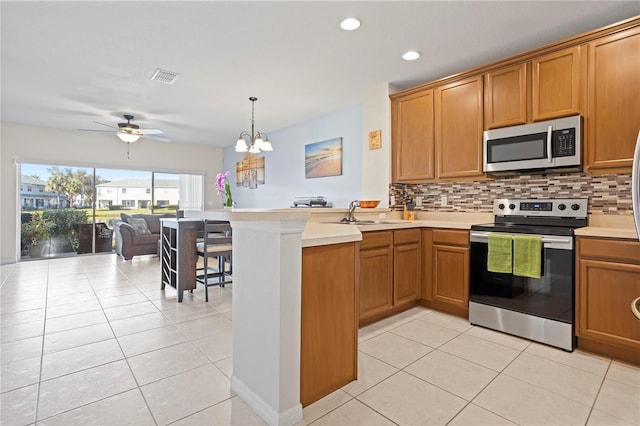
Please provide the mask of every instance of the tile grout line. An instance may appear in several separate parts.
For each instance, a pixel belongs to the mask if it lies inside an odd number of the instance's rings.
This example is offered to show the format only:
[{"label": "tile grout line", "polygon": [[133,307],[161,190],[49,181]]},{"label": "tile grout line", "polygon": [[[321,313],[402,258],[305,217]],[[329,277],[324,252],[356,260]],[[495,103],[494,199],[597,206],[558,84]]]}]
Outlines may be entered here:
[{"label": "tile grout line", "polygon": [[[159,424],[142,390],[138,379],[135,375],[127,357],[123,349],[121,344],[116,335],[111,324],[111,321],[107,315],[101,302],[97,295],[98,302],[102,308],[103,314],[107,320],[107,322],[117,344],[122,354],[123,358],[136,385],[136,389],[141,396],[150,415],[156,426]],[[89,282],[95,294],[95,289],[90,280]],[[120,269],[112,262],[118,272]],[[134,282],[132,281],[125,275],[128,281],[132,282],[135,286]],[[112,395],[105,398],[109,398],[115,396]],[[150,301],[146,296],[145,294],[145,298]]]},{"label": "tile grout line", "polygon": [[35,406],[33,416],[33,424],[36,425],[38,424],[38,414],[40,406],[40,397],[42,378],[42,374],[44,358],[44,348],[46,329],[47,318],[48,302],[48,295],[50,280],[50,261],[46,260],[47,264],[46,277],[46,289],[45,293],[46,297],[45,299],[43,331],[42,338],[41,346],[40,363],[39,367],[37,388]]}]

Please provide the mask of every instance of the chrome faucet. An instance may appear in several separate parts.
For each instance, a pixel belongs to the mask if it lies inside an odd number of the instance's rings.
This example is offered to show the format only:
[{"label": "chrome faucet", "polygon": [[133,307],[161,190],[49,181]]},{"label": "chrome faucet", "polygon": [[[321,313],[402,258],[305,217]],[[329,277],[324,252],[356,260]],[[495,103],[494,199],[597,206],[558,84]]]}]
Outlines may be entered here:
[{"label": "chrome faucet", "polygon": [[349,205],[349,210],[348,217],[346,219],[342,219],[345,221],[350,223],[352,222],[356,222],[356,217],[355,219],[354,213],[355,209],[360,206],[359,201],[357,200],[353,200]]}]

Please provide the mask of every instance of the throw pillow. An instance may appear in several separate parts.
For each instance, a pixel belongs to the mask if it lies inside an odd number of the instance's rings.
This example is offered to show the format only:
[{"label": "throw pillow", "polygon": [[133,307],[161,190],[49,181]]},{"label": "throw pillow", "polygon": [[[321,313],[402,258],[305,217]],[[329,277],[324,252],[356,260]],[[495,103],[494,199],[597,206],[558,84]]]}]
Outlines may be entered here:
[{"label": "throw pillow", "polygon": [[146,235],[151,234],[151,233],[147,226],[145,219],[141,218],[136,218],[130,217],[129,220],[129,224],[133,228],[136,235]]}]

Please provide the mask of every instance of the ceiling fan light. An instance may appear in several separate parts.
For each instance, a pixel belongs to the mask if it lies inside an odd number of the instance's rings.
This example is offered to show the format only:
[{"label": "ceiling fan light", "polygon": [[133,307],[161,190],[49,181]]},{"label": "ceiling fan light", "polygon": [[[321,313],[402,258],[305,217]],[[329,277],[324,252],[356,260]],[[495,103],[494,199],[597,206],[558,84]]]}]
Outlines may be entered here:
[{"label": "ceiling fan light", "polygon": [[271,144],[269,140],[266,140],[263,142],[262,151],[273,151],[272,145]]},{"label": "ceiling fan light", "polygon": [[243,138],[239,138],[237,141],[235,148],[235,152],[246,152],[248,151],[248,147],[246,142]]},{"label": "ceiling fan light", "polygon": [[124,142],[131,143],[135,142],[140,139],[140,135],[124,132],[116,132],[117,136]]}]

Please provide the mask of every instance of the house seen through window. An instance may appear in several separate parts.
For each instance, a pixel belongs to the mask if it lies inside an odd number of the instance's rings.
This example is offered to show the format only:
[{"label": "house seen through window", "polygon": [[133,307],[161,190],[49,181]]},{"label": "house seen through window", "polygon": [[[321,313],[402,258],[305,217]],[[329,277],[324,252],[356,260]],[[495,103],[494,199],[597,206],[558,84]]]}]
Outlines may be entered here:
[{"label": "house seen through window", "polygon": [[150,171],[126,170],[19,163],[21,179],[19,183],[21,208],[20,215],[20,260],[113,252],[115,247],[113,220],[121,218],[121,212],[129,215],[139,213],[174,214],[180,205],[193,206],[203,205],[202,181],[204,176],[195,174],[161,173]]}]

